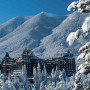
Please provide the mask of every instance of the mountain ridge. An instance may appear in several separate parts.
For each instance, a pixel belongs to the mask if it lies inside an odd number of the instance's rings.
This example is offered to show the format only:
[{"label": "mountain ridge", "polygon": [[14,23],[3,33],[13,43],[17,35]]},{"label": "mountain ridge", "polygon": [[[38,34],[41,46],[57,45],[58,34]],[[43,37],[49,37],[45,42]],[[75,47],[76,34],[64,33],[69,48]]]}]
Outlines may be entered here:
[{"label": "mountain ridge", "polygon": [[60,18],[62,20],[59,20],[59,18],[60,17],[49,17],[43,13],[39,13],[41,14],[38,14],[34,16],[33,16],[29,19],[28,19],[21,24],[20,25],[19,24],[17,28],[13,29],[13,31],[4,36],[5,37],[0,38],[0,49],[1,59],[4,56],[5,52],[9,52],[11,55],[12,56],[16,56],[20,55],[19,52],[20,54],[23,50],[23,49],[28,47],[29,48],[34,48],[38,46],[39,46],[41,39],[50,34],[51,33],[53,28],[54,28],[62,22],[64,18],[66,18],[66,16],[64,17],[63,15],[63,18]]},{"label": "mountain ridge", "polygon": [[[88,15],[86,14],[81,14],[77,12],[71,14],[67,16],[56,16],[52,17],[47,15],[47,14],[41,12],[41,13],[38,14],[34,16],[24,17],[25,18],[22,18],[26,20],[19,24],[18,24],[16,28],[12,28],[11,30],[11,32],[9,32],[1,38],[0,39],[0,57],[2,60],[3,56],[4,58],[5,52],[9,52],[11,56],[11,57],[15,57],[20,55],[25,48],[31,48],[35,54],[37,56],[41,58],[57,57],[61,55],[61,53],[66,52],[68,50],[70,50],[72,54],[78,55],[78,48],[84,44],[85,42],[84,38],[81,37],[79,41],[75,41],[75,45],[74,43],[73,46],[69,47],[66,41],[66,39],[70,32],[76,31],[79,28],[81,28],[81,26],[83,23],[85,19]],[[87,37],[89,41],[89,39],[90,37]],[[12,27],[12,25],[10,26]],[[7,32],[7,29],[6,30]]]},{"label": "mountain ridge", "polygon": [[[70,32],[72,32],[76,31],[79,27],[80,29],[85,19],[88,15],[86,14],[81,14],[77,12],[76,12],[72,14],[71,14],[59,25],[54,29],[51,31],[53,31],[52,34],[49,35],[42,40],[40,46],[36,48],[33,50],[37,56],[44,58],[46,57],[50,58],[48,57],[56,57],[61,55],[61,53],[63,53],[69,50],[72,51],[70,52],[76,55],[78,55],[78,50],[80,47],[81,46],[84,44],[85,44],[84,38],[81,37],[79,41],[75,41],[75,43],[70,47],[69,48],[67,41],[66,43],[66,39]],[[88,39],[89,41],[89,36]]]}]

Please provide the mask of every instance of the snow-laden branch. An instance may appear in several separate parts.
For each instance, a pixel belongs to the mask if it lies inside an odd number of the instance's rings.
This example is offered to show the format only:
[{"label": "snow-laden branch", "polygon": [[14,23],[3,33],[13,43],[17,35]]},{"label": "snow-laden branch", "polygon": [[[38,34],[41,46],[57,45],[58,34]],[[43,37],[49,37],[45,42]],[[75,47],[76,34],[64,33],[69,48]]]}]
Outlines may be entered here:
[{"label": "snow-laden branch", "polygon": [[90,0],[78,0],[80,1],[75,1],[70,4],[67,9],[69,11],[73,10],[71,9],[76,10],[76,8],[79,12],[88,13],[90,12]]},{"label": "snow-laden branch", "polygon": [[74,42],[75,40],[79,38],[82,33],[83,32],[79,29],[75,32],[71,32],[68,36],[66,41],[68,42],[69,46],[71,46]]},{"label": "snow-laden branch", "polygon": [[[86,62],[85,63],[80,65],[77,69],[77,74],[76,72],[74,86],[73,90],[79,90],[79,89],[81,90],[86,89],[84,90],[89,90],[90,89],[90,85],[88,82],[87,87],[83,87],[82,82],[83,84],[84,82],[86,86],[87,80],[86,83],[85,82],[87,75],[89,75],[90,77],[89,73],[90,75],[90,41],[88,42],[83,46],[79,49],[79,52],[82,52],[78,57],[77,59],[82,60],[83,58]],[[80,37],[80,35],[84,36],[84,37],[89,35],[90,33],[90,16],[86,18],[85,21],[82,26],[81,30],[77,30],[76,32],[71,32],[67,38],[67,41],[69,45],[72,45],[74,41]],[[89,13],[90,11],[90,0],[80,0],[78,1],[73,2],[68,6],[67,10],[69,11],[73,9],[74,10],[78,10],[78,12],[85,13]],[[83,75],[86,75],[86,77],[84,76],[83,78]]]},{"label": "snow-laden branch", "polygon": [[87,17],[85,21],[82,26],[83,33],[88,32],[90,31],[90,17]]},{"label": "snow-laden branch", "polygon": [[78,52],[84,52],[86,50],[90,49],[90,42],[88,42],[78,50],[80,51]]}]

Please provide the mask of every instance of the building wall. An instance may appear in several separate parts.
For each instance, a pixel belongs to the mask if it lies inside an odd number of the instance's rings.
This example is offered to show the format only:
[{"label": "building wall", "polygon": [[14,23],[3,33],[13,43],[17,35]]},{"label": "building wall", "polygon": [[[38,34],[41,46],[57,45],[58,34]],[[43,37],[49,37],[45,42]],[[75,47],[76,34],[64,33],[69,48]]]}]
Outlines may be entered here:
[{"label": "building wall", "polygon": [[[47,59],[49,60],[44,60],[32,57],[32,56],[26,54],[22,54],[22,60],[17,59],[17,60],[10,58],[12,59],[6,60],[6,58],[3,62],[2,60],[1,67],[1,72],[7,75],[10,73],[13,73],[14,70],[21,70],[23,65],[26,64],[27,74],[28,77],[32,77],[33,75],[33,67],[36,67],[37,69],[37,64],[39,63],[42,71],[45,64],[46,69],[49,75],[51,72],[53,68],[55,70],[57,66],[59,70],[61,70],[65,69],[67,75],[74,75],[72,74],[76,72],[75,58],[69,59],[66,57],[56,58],[52,58],[52,60]],[[9,62],[6,62],[7,61]]]}]

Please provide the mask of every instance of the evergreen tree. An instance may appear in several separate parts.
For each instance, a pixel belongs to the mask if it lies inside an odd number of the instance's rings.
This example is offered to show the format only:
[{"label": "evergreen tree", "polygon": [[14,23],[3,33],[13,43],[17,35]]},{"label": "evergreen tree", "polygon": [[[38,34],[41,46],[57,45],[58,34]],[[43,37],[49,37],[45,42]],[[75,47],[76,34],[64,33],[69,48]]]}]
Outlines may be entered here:
[{"label": "evergreen tree", "polygon": [[3,74],[1,74],[1,90],[7,90],[8,87],[7,86],[5,83],[5,79]]},{"label": "evergreen tree", "polygon": [[10,90],[16,90],[15,87],[15,86],[12,80],[11,75],[10,73],[8,76],[8,81],[7,79],[6,83],[8,86]]},{"label": "evergreen tree", "polygon": [[24,63],[24,66],[22,68],[22,72],[23,78],[25,83],[27,83],[27,74],[26,65]]},{"label": "evergreen tree", "polygon": [[45,87],[44,82],[43,80],[40,84],[40,90],[46,90]]},{"label": "evergreen tree", "polygon": [[37,79],[37,72],[35,67],[33,67],[33,75],[35,82]]},{"label": "evergreen tree", "polygon": [[38,63],[37,70],[38,77],[42,76],[41,75],[41,72],[40,63]]},{"label": "evergreen tree", "polygon": [[[88,74],[90,74],[90,42],[88,42],[78,50],[80,51],[78,52],[82,52],[81,53],[78,57],[78,59],[84,59],[85,61],[85,63],[80,65],[77,70],[77,72],[75,76],[75,81],[74,90],[83,90],[83,86],[84,88],[85,90],[85,88],[90,86],[90,84],[86,85],[83,84],[86,78],[84,77],[83,83],[82,80],[81,80],[84,73],[87,77]],[[81,37],[79,36],[88,37],[90,38],[89,35],[90,37],[90,16],[88,16],[85,20],[85,22],[83,24],[81,29],[79,29],[75,32],[71,32],[67,38],[67,43],[68,41],[69,45],[72,45],[74,41],[79,39]],[[73,2],[68,6],[68,8],[69,12],[71,9],[76,10],[78,10],[78,12],[83,13],[89,13],[90,11],[90,0],[81,0]],[[90,78],[88,78],[89,80],[90,83]]]},{"label": "evergreen tree", "polygon": [[19,77],[18,78],[16,74],[14,77],[14,83],[16,90],[18,90],[19,87],[20,89]]}]

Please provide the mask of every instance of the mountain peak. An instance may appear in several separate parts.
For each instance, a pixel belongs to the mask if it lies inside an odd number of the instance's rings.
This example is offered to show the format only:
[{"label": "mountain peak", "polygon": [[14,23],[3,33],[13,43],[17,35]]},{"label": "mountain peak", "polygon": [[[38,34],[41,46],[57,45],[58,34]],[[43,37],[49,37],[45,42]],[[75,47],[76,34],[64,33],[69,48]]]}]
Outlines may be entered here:
[{"label": "mountain peak", "polygon": [[40,15],[44,15],[50,17],[57,17],[57,15],[50,13],[45,12],[41,12],[41,13],[38,14]]}]

